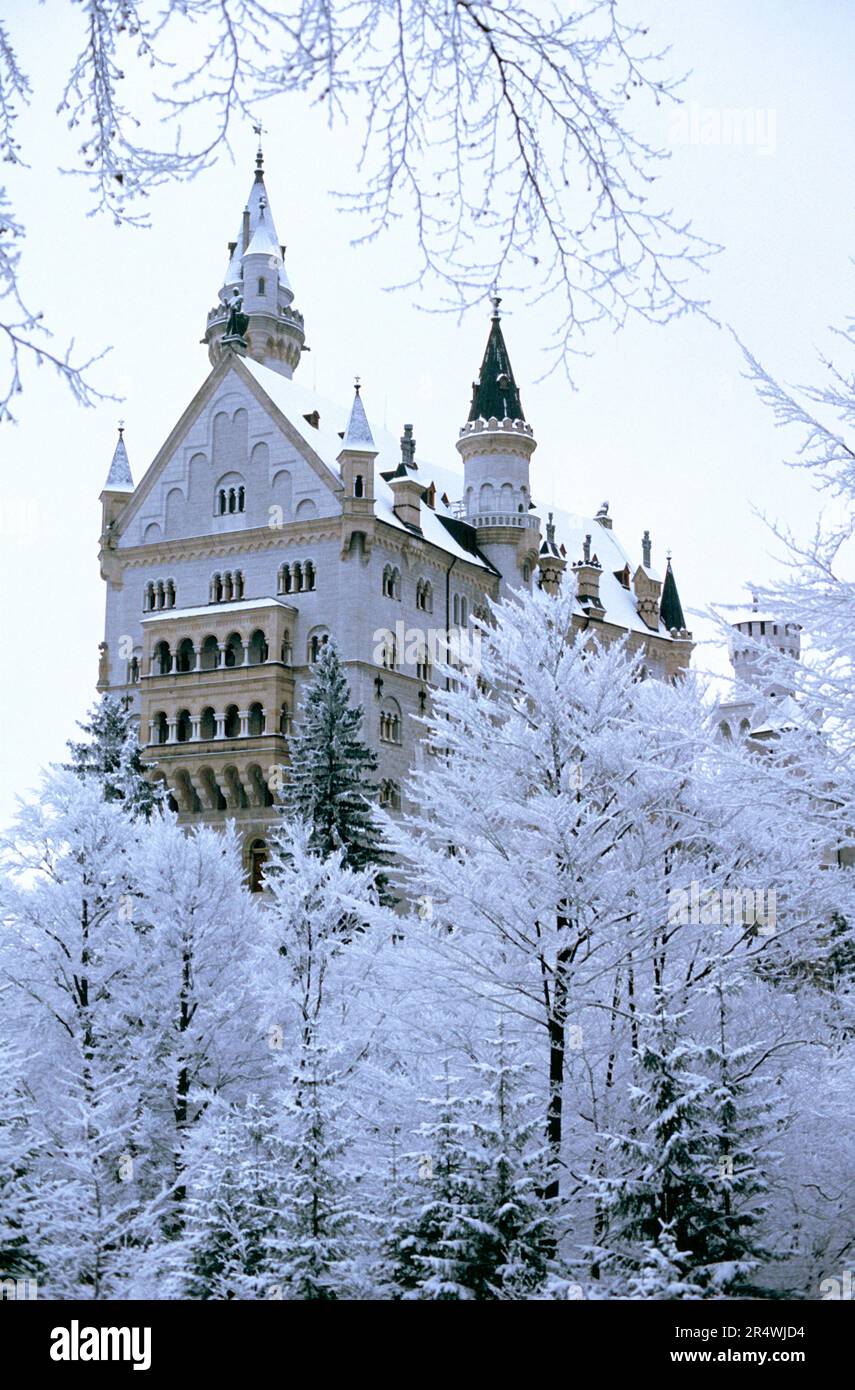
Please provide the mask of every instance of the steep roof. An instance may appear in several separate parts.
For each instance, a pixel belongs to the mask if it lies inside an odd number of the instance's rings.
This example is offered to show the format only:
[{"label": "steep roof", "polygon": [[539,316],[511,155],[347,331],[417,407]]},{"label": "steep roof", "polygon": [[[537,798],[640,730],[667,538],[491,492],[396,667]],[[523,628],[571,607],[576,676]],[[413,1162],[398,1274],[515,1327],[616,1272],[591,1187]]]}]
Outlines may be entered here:
[{"label": "steep roof", "polygon": [[490,330],[478,380],[473,386],[473,394],[468,420],[497,418],[525,421],[518,388],[516,384],[501,326],[498,307],[500,300],[495,296]]},{"label": "steep roof", "polygon": [[117,491],[134,491],[134,484],[126,448],[123,437],[123,426],[120,425],[118,438],[113,455],[104,490]]},{"label": "steep roof", "polygon": [[374,454],[377,452],[371,430],[361,397],[360,385],[356,384],[354,398],[344,435],[342,449],[354,452],[365,452]]},{"label": "steep roof", "polygon": [[670,557],[667,562],[665,579],[663,586],[660,608],[660,618],[668,630],[675,629],[686,629],[686,624],[670,560]]}]

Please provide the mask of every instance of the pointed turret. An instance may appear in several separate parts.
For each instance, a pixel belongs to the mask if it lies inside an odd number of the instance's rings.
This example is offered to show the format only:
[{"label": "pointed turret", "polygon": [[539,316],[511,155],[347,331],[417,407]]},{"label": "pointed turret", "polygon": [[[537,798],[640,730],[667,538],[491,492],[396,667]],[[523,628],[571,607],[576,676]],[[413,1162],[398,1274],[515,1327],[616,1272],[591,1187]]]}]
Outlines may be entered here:
[{"label": "pointed turret", "polygon": [[494,295],[490,329],[478,379],[474,384],[469,414],[456,445],[464,464],[464,505],[466,520],[478,530],[478,545],[501,572],[505,587],[515,589],[530,580],[538,561],[539,520],[532,512],[530,481],[530,459],[536,447],[532,426],[525,421],[518,387],[512,369],[499,314],[500,297]]},{"label": "pointed turret", "polygon": [[126,447],[124,440],[124,425],[120,424],[118,428],[118,437],[115,447],[104,490],[114,492],[132,492],[134,488],[133,480]]},{"label": "pointed turret", "polygon": [[682,632],[686,631],[686,625],[680,599],[669,556],[667,560],[665,577],[662,589],[660,612],[660,618],[669,632],[675,630]]},{"label": "pointed turret", "polygon": [[375,461],[378,453],[362,398],[359,377],[354,382],[354,397],[338,457],[338,461],[343,487],[342,516],[342,555],[351,553],[354,539],[358,537],[358,548],[364,557],[370,552],[374,529]]},{"label": "pointed turret", "polygon": [[487,420],[494,417],[500,421],[507,419],[525,421],[519,391],[514,376],[502,329],[499,308],[501,301],[498,296],[494,296],[490,330],[478,379],[473,385],[472,401],[468,418],[470,422],[480,419]]},{"label": "pointed turret", "polygon": [[[217,307],[210,311],[204,341],[208,346],[210,360],[214,365],[225,350],[237,350],[290,378],[298,365],[304,344],[303,315],[292,306],[294,296],[284,265],[284,247],[280,244],[264,181],[263,153],[259,142],[253,181],[236,240],[229,244],[229,260]],[[247,321],[243,332],[235,331],[235,317],[242,314]]]},{"label": "pointed turret", "polygon": [[99,498],[102,510],[100,556],[102,579],[113,575],[111,557],[116,545],[116,522],[134,492],[134,485],[126,446],[124,440],[124,425],[119,423],[118,435],[106,481]]}]

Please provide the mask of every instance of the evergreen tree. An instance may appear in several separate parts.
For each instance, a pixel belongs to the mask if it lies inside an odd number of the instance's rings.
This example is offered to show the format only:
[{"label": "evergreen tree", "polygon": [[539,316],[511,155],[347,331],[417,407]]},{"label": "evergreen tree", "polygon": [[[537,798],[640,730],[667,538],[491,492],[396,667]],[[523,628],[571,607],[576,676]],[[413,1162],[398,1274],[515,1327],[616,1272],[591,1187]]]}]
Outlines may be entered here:
[{"label": "evergreen tree", "polygon": [[345,866],[357,870],[384,862],[379,843],[380,833],[372,814],[373,787],[365,779],[376,770],[377,760],[360,735],[364,714],[362,707],[351,705],[349,686],[333,643],[324,645],[301,707],[297,731],[290,739],[290,764],[282,796],[282,807],[288,819],[303,818],[311,828],[311,849],[325,857],[341,849]]},{"label": "evergreen tree", "polygon": [[495,1235],[490,1244],[491,1267],[487,1277],[493,1297],[507,1299],[527,1299],[542,1290],[550,1273],[549,1253],[554,1246],[547,1205],[541,1196],[548,1186],[550,1154],[543,1142],[541,1117],[535,1112],[538,1099],[531,1088],[531,1069],[519,1059],[519,1047],[507,1038],[501,1025],[497,1037],[489,1041],[494,1060],[476,1065],[483,1087],[474,1104],[474,1134],[480,1149],[479,1169],[483,1170],[482,1218]]},{"label": "evergreen tree", "polygon": [[266,1107],[251,1095],[242,1106],[215,1099],[189,1139],[185,1155],[188,1189],[185,1233],[177,1248],[184,1281],[183,1296],[202,1300],[253,1299],[270,1297],[275,1287],[274,1239],[281,1218],[280,1187],[288,1165],[276,1124]]},{"label": "evergreen tree", "polygon": [[436,1113],[435,1120],[423,1123],[417,1132],[426,1141],[424,1152],[417,1157],[420,1180],[427,1183],[427,1195],[414,1201],[410,1222],[402,1221],[398,1237],[398,1256],[393,1266],[395,1280],[404,1300],[484,1300],[494,1297],[491,1279],[501,1259],[498,1233],[485,1219],[488,1173],[483,1148],[474,1131],[472,1102],[458,1090],[459,1078],[452,1075],[447,1061],[441,1079],[442,1093],[426,1102]]},{"label": "evergreen tree", "polygon": [[95,778],[102,785],[105,801],[121,801],[131,816],[149,818],[163,796],[148,778],[141,758],[136,723],[119,699],[105,694],[90,710],[87,721],[78,722],[78,727],[88,736],[86,741],[67,743],[72,760],[64,768],[83,778]]}]

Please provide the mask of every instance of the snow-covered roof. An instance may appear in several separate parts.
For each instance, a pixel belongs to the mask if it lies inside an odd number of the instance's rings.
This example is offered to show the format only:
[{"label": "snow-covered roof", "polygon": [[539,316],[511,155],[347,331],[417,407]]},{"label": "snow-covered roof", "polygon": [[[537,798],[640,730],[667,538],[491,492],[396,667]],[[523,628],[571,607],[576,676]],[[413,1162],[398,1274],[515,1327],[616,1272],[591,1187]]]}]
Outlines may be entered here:
[{"label": "snow-covered roof", "polygon": [[105,490],[131,492],[135,489],[126,447],[124,441],[121,427],[105,485]]},{"label": "snow-covered roof", "polygon": [[280,247],[276,239],[276,232],[271,218],[266,217],[266,207],[262,205],[259,211],[259,216],[245,253],[247,256],[257,254],[274,257],[278,263],[281,259]]},{"label": "snow-covered roof", "polygon": [[[553,508],[558,546],[564,544],[568,566],[582,558],[585,535],[591,535],[591,552],[601,563],[600,598],[605,610],[605,621],[648,636],[651,631],[639,616],[633,591],[625,589],[616,575],[628,565],[632,576],[641,562],[633,560],[614,532],[594,519]],[[347,408],[323,398],[294,379],[289,379],[247,357],[241,363],[319,458],[338,476],[340,472],[337,460],[343,446],[341,434],[348,418]],[[463,494],[463,478],[459,468],[440,465],[419,459],[417,477],[426,488],[434,481],[437,494],[435,511],[423,504],[421,508],[421,526],[424,539],[451,556],[493,573],[493,567],[485,557],[472,553],[451,534],[448,527],[459,532],[461,520],[439,500],[444,493],[453,501]],[[378,454],[375,469],[375,517],[404,532],[412,530],[394,514],[394,493],[381,474],[395,472],[401,460],[400,439],[375,425],[371,431]],[[319,425],[316,429],[304,417],[318,412]],[[668,639],[668,629],[660,621],[659,636]],[[583,606],[578,605],[579,616],[586,616]],[[649,567],[648,573],[657,578],[656,571]],[[637,551],[641,550],[640,536]]]},{"label": "snow-covered roof", "polygon": [[347,425],[344,433],[343,448],[354,452],[362,452],[375,453],[375,445],[362,400],[359,387],[357,387],[355,393]]},{"label": "snow-covered roof", "polygon": [[141,620],[143,624],[171,619],[185,619],[209,614],[215,616],[224,612],[277,607],[290,607],[291,605],[279,599],[267,597],[267,598],[235,600],[182,608],[172,608],[148,614]]}]

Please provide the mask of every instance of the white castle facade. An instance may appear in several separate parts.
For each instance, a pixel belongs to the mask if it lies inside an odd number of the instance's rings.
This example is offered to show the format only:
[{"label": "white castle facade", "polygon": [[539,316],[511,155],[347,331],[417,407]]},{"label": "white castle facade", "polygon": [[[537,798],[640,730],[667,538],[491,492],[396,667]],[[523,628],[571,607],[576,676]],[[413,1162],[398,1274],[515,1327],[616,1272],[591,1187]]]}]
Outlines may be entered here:
[{"label": "white castle facade", "polygon": [[145,757],[186,823],[237,821],[252,887],[259,887],[277,785],[288,760],[288,739],[313,662],[326,641],[335,640],[355,700],[365,708],[364,736],[377,754],[379,799],[394,811],[401,806],[406,773],[428,753],[413,718],[426,710],[434,683],[433,634],[453,632],[465,651],[473,620],[486,614],[486,600],[523,587],[575,585],[577,626],[595,627],[605,641],[627,632],[651,674],[670,679],[688,664],[692,648],[669,560],[664,578],[654,570],[646,531],[634,558],[616,538],[607,503],[591,518],[558,513],[544,527],[532,497],[531,460],[537,445],[508,356],[496,298],[483,363],[464,419],[449,405],[450,466],[436,467],[418,459],[412,424],[404,424],[399,439],[375,430],[358,385],[348,408],[321,402],[298,381],[304,336],[267,197],[261,154],[217,306],[209,315],[205,334],[211,370],[136,487],[121,432],[101,499],[101,572],[106,584],[106,617],[97,688],[122,698],[137,717]]}]

